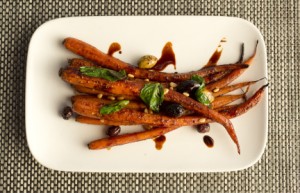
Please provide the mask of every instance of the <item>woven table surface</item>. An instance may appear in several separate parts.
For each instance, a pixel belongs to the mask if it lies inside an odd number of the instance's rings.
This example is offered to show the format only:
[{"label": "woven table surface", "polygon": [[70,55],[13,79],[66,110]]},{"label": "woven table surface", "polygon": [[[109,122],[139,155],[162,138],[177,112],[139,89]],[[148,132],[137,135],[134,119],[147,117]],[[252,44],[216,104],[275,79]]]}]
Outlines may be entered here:
[{"label": "woven table surface", "polygon": [[[163,191],[175,192],[179,191],[216,192],[300,192],[300,122],[299,118],[300,106],[300,91],[299,86],[300,76],[299,1],[295,0],[278,1],[246,0],[220,1],[216,0],[201,1],[185,0],[168,0],[164,1],[152,0],[117,1],[107,0],[86,1],[82,0],[64,1],[60,0],[42,1],[27,0],[18,1],[10,0],[0,0],[1,39],[0,88],[0,157],[0,192],[33,191],[105,191],[140,191],[144,192]],[[264,154],[259,162],[252,167],[242,171],[222,173],[84,173],[59,172],[48,169],[40,165],[32,156],[27,146],[25,130],[25,99],[26,61],[28,45],[33,32],[42,24],[49,20],[61,17],[78,16],[93,16],[123,15],[216,15],[240,17],[254,23],[263,34],[267,48],[269,92],[269,123],[268,143]]]}]

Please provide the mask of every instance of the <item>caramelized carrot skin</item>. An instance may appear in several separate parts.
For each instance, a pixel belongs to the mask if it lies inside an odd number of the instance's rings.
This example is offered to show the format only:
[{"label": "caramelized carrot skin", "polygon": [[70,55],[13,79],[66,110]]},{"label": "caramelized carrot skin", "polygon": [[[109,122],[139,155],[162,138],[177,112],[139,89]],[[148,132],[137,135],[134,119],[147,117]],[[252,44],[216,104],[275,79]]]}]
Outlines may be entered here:
[{"label": "caramelized carrot skin", "polygon": [[212,74],[211,74],[207,76],[203,77],[205,81],[206,84],[211,84],[217,81],[222,79],[223,77],[233,71],[229,70],[226,70],[224,71],[219,72]]},{"label": "caramelized carrot skin", "polygon": [[212,103],[212,108],[214,109],[224,106],[233,102],[239,99],[243,99],[241,98],[245,97],[245,94],[240,94],[238,95],[228,95],[222,96],[215,98],[215,99]]},{"label": "caramelized carrot skin", "polygon": [[[94,96],[88,95],[76,95],[71,98],[72,103],[89,104],[92,106],[98,106],[110,104],[115,102],[114,101],[107,99],[100,98],[100,99]],[[142,102],[133,101],[130,101],[126,108],[130,109],[143,110],[146,108],[146,104],[145,106]]]},{"label": "caramelized carrot skin", "polygon": [[68,67],[66,68],[61,70],[61,78],[67,82],[72,84],[89,88],[97,90],[101,90],[105,92],[114,94],[118,95],[122,95],[122,94],[130,96],[139,96],[140,91],[143,87],[145,83],[140,81],[134,81],[128,80],[118,81],[112,82],[104,79],[92,77],[85,76],[80,73],[78,68]]},{"label": "caramelized carrot skin", "polygon": [[[73,111],[80,115],[85,116],[96,119],[100,119],[98,123],[101,123],[101,120],[109,120],[119,122],[124,122],[130,125],[151,125],[168,127],[171,126],[177,126],[197,125],[202,122],[198,121],[202,118],[206,118],[203,116],[185,116],[177,118],[164,116],[159,114],[153,114],[145,113],[141,111],[135,109],[131,109],[125,108],[117,112],[106,115],[101,115],[98,109],[102,107],[96,104],[98,103],[88,102],[90,103],[79,101],[75,101],[73,104]],[[209,119],[205,119],[205,121],[209,121]]]},{"label": "caramelized carrot skin", "polygon": [[85,116],[79,115],[74,119],[78,122],[87,124],[98,125],[108,125],[112,126],[129,125],[134,125],[136,124],[127,121],[123,121],[119,122],[115,120],[111,121],[113,120],[102,119],[98,119]]},{"label": "caramelized carrot skin", "polygon": [[258,103],[261,99],[263,95],[265,89],[267,88],[268,84],[264,85],[251,97],[245,102],[233,108],[226,110],[225,109],[222,113],[227,117],[234,117],[239,116],[245,113],[251,108],[258,104]]},{"label": "caramelized carrot skin", "polygon": [[226,86],[224,87],[219,89],[219,91],[215,92],[213,92],[213,96],[216,97],[220,96],[235,90],[241,88],[252,85],[253,84],[257,82],[258,81],[247,81],[249,82],[245,82],[234,84],[235,85]]},{"label": "caramelized carrot skin", "polygon": [[209,90],[212,90],[216,88],[221,88],[228,85],[229,84],[234,80],[240,76],[245,70],[246,69],[242,69],[238,70],[235,70],[231,72],[228,74],[227,74],[219,80],[215,82],[211,83],[210,83],[205,87]]},{"label": "caramelized carrot skin", "polygon": [[138,68],[106,54],[102,52],[93,46],[86,43],[80,40],[73,38],[66,38],[63,43],[66,48],[71,51],[103,67],[108,68],[119,71],[120,70],[125,70],[129,74],[133,74],[137,78],[148,79],[156,81],[163,82],[170,81],[177,82],[189,79],[196,74],[200,76],[204,76],[218,72],[226,70],[230,70],[237,69],[246,68],[249,66],[246,64],[235,64],[214,66],[210,66],[197,71],[186,73],[179,73],[177,74],[160,72],[156,71],[151,71],[143,69]]},{"label": "caramelized carrot skin", "polygon": [[104,138],[93,141],[88,144],[89,149],[94,150],[98,149],[102,149],[114,146],[122,145],[126,144],[140,141],[148,139],[153,138],[166,134],[166,133],[176,129],[176,127],[158,127],[160,128],[155,128],[150,130],[139,132],[121,135],[116,136],[112,137]]}]

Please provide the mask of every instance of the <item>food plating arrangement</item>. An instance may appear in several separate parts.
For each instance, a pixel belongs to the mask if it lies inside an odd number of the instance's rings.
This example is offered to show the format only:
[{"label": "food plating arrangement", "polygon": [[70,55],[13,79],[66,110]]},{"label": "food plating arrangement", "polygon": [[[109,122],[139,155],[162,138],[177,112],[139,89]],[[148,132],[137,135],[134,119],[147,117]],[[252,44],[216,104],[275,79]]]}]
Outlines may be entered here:
[{"label": "food plating arrangement", "polygon": [[[67,66],[60,69],[59,76],[66,82],[70,84],[77,93],[71,99],[72,107],[66,106],[62,112],[63,119],[68,119],[74,115],[77,122],[86,124],[107,125],[107,137],[94,140],[88,144],[88,149],[105,149],[116,146],[148,139],[154,139],[157,149],[161,149],[166,139],[165,134],[183,126],[193,126],[199,133],[207,133],[210,129],[209,123],[216,122],[222,125],[236,146],[237,152],[241,153],[241,148],[233,125],[230,120],[245,113],[259,103],[268,84],[262,86],[250,97],[245,97],[250,87],[262,79],[232,84],[240,75],[252,65],[256,52],[257,43],[252,55],[244,60],[244,44],[241,44],[240,59],[235,63],[221,65],[217,64],[223,50],[222,45],[227,40],[223,38],[207,64],[200,69],[184,73],[176,72],[172,73],[162,72],[169,65],[173,65],[176,70],[176,61],[171,42],[167,42],[162,50],[160,58],[150,55],[142,56],[136,65],[132,65],[120,60],[112,55],[116,52],[122,53],[121,46],[115,42],[110,45],[107,53],[102,52],[93,46],[74,38],[68,37],[63,42],[65,48],[83,58],[70,58]],[[120,134],[122,125],[142,125],[144,130],[139,132]],[[202,140],[209,147],[213,147],[213,139],[206,134]],[[231,92],[241,91],[243,93],[237,94]]]}]

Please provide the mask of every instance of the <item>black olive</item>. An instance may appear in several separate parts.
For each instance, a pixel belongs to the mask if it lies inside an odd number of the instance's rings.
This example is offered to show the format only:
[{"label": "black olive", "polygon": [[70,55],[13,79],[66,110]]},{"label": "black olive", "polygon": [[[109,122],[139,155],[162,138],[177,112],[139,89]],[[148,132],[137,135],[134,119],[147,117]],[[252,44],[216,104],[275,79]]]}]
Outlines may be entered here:
[{"label": "black olive", "polygon": [[120,133],[121,129],[121,127],[119,126],[113,126],[109,127],[107,131],[107,135],[111,137],[116,136]]},{"label": "black olive", "polygon": [[185,92],[190,93],[194,91],[198,88],[200,87],[200,85],[197,81],[193,80],[187,80],[185,81],[184,81],[178,84],[178,86],[176,88],[177,91],[181,93]]},{"label": "black olive", "polygon": [[181,105],[177,103],[169,103],[171,104],[167,104],[163,105],[162,110],[161,108],[162,113],[166,115],[167,116],[174,117],[178,117],[182,116],[185,112],[185,110],[182,105]]},{"label": "black olive", "polygon": [[73,111],[71,107],[67,106],[63,109],[62,113],[62,117],[67,120],[71,117],[72,117],[73,113]]},{"label": "black olive", "polygon": [[206,133],[210,131],[210,125],[207,123],[203,124],[200,124],[195,127],[197,127],[197,131],[200,133]]}]

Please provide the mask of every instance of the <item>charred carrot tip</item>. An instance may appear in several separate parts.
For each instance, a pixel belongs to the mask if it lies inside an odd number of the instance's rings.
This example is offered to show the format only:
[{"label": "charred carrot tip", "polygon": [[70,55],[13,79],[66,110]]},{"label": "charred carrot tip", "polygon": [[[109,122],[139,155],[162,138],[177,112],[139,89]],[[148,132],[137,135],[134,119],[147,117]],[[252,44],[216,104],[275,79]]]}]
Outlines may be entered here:
[{"label": "charred carrot tip", "polygon": [[95,148],[94,146],[93,148],[93,143],[92,142],[88,144],[87,145],[90,150],[94,150]]},{"label": "charred carrot tip", "polygon": [[263,84],[262,89],[263,89],[267,87],[268,87],[269,83],[268,83],[264,85]]},{"label": "charred carrot tip", "polygon": [[250,66],[247,64],[242,64],[242,68],[248,68]]},{"label": "charred carrot tip", "polygon": [[61,76],[62,74],[64,69],[62,68],[60,68],[58,74],[61,78]]}]

